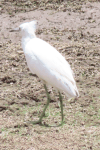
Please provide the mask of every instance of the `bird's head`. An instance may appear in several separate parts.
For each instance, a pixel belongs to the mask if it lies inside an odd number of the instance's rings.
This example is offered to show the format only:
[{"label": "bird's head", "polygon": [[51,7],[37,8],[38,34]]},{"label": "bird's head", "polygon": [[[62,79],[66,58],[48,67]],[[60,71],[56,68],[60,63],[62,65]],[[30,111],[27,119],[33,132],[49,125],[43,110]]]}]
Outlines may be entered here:
[{"label": "bird's head", "polygon": [[37,21],[34,20],[34,21],[24,23],[19,26],[19,27],[12,30],[11,29],[12,33],[14,31],[21,31],[22,36],[27,37],[25,36],[34,37],[35,35],[36,27]]}]

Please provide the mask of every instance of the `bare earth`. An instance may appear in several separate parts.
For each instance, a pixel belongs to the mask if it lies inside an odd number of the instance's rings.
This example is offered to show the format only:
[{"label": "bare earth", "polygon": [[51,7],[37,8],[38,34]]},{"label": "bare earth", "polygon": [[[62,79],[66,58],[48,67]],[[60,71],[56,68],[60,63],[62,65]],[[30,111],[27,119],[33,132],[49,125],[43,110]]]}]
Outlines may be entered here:
[{"label": "bare earth", "polygon": [[[84,2],[76,0],[75,2],[59,0],[35,1],[36,0],[22,1],[20,0],[16,2],[12,0],[1,0],[0,3],[0,150],[100,150],[100,2]],[[80,96],[77,100],[73,99],[68,100],[63,93],[63,99],[65,123],[62,127],[48,127],[44,124],[54,125],[58,125],[61,120],[60,108],[58,94],[51,86],[49,89],[51,97],[51,102],[43,120],[44,126],[34,125],[26,122],[38,120],[41,113],[47,100],[43,85],[39,78],[31,74],[26,64],[25,58],[21,46],[21,37],[19,33],[13,33],[9,31],[13,28],[18,27],[21,23],[33,20],[38,20],[37,33],[36,33],[38,37],[48,42],[58,50],[66,59],[70,64],[75,74],[75,77],[80,94]]]}]

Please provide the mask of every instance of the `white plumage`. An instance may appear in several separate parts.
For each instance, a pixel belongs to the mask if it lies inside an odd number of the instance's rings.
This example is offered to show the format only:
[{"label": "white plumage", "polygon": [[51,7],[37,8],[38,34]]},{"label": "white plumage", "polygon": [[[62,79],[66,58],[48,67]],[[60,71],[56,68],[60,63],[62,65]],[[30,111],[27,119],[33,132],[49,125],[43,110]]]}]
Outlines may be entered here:
[{"label": "white plumage", "polygon": [[[62,91],[66,94],[68,98],[74,97],[78,97],[79,95],[73,75],[73,73],[68,62],[65,59],[56,49],[46,42],[36,37],[35,33],[36,27],[36,21],[32,21],[30,22],[24,23],[20,25],[18,29],[20,29],[22,33],[22,45],[26,59],[28,66],[31,72],[35,74],[44,82],[45,86],[47,85],[45,84],[49,84],[55,88],[60,92],[62,92]],[[43,112],[42,118],[39,120],[42,120],[44,113]],[[47,93],[47,96],[49,100],[48,94],[50,93]],[[60,99],[61,103],[63,101]],[[63,118],[62,121],[63,123]],[[61,94],[60,97],[61,98]]]}]

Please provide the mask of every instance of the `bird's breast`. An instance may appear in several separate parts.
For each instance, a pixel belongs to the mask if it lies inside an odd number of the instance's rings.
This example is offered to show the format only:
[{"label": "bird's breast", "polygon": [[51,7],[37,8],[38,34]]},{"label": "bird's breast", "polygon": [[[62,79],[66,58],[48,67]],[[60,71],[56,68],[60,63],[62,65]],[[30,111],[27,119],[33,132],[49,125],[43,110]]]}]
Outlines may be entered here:
[{"label": "bird's breast", "polygon": [[34,54],[30,52],[25,52],[25,56],[27,63],[27,64],[29,68],[32,73],[36,73],[33,71],[35,71],[36,65],[36,58]]}]

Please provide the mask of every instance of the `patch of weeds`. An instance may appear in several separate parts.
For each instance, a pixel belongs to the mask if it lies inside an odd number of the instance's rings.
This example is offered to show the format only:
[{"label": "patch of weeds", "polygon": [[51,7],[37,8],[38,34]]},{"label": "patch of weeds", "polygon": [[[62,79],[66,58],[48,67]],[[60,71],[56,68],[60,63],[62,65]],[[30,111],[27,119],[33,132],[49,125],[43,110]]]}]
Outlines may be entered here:
[{"label": "patch of weeds", "polygon": [[60,115],[60,112],[56,112],[55,115],[53,113],[53,117],[54,115],[55,117]]},{"label": "patch of weeds", "polygon": [[60,37],[56,37],[56,40],[60,40]]},{"label": "patch of weeds", "polygon": [[1,132],[7,131],[9,129],[5,128],[1,128]]}]

